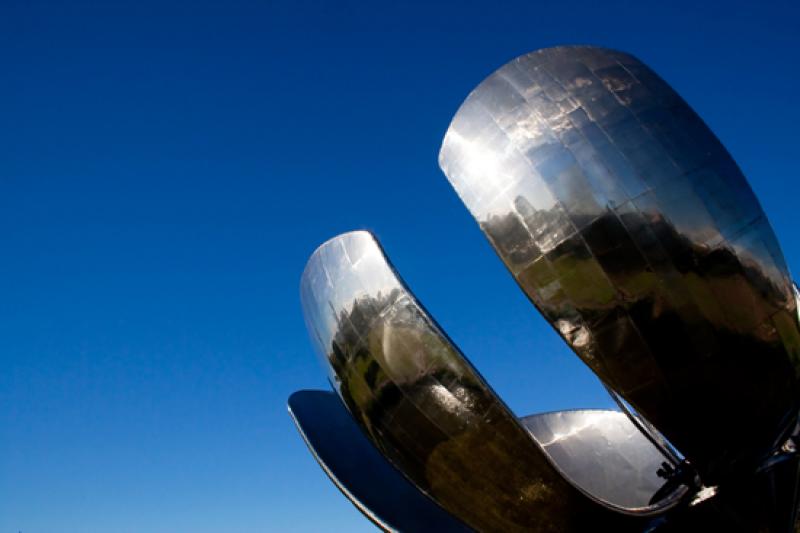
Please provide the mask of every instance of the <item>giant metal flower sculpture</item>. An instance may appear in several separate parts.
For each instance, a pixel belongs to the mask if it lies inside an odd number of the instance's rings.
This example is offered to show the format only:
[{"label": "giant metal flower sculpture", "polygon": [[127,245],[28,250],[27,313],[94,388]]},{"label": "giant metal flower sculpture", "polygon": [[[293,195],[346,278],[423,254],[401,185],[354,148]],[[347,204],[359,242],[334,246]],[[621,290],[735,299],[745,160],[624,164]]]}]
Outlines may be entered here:
[{"label": "giant metal flower sculpture", "polygon": [[792,531],[797,507],[798,460],[795,447],[800,381],[800,328],[797,295],[774,233],[743,175],[719,141],[687,104],[651,70],[628,54],[592,47],[562,47],[537,51],[510,62],[481,83],[463,103],[446,134],[440,155],[440,166],[525,294],[617,399],[621,411],[582,410],[551,413],[517,419],[436,324],[394,271],[374,237],[366,232],[347,233],[324,243],[311,257],[302,278],[301,294],[308,330],[329,371],[335,393],[302,390],[289,399],[290,412],[313,454],[334,482],[357,507],[383,529],[410,531],[476,530],[481,531],[683,531],[701,528],[753,531]]}]

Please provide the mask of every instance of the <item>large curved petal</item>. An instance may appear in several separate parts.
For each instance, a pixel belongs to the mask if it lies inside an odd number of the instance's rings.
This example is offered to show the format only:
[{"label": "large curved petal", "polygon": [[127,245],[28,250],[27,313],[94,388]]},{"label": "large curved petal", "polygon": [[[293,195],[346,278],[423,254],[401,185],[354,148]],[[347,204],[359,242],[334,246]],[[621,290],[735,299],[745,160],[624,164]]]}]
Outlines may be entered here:
[{"label": "large curved petal", "polygon": [[772,448],[796,416],[800,392],[800,329],[788,271],[773,231],[739,168],[706,125],[665,82],[638,60],[624,53],[589,47],[563,47],[538,51],[515,59],[484,80],[463,103],[446,134],[440,154],[440,166],[524,292],[591,369],[669,439],[699,469],[706,483],[713,483],[737,470],[750,471]]},{"label": "large curved petal", "polygon": [[[308,327],[332,377],[332,383],[350,412],[377,448],[417,487],[466,524],[480,531],[583,531],[596,528],[617,531],[642,528],[644,518],[613,512],[574,487],[554,468],[541,448],[424,310],[394,272],[374,238],[367,232],[352,232],[328,241],[313,254],[304,272],[301,287],[301,296]],[[632,511],[643,515],[658,512],[657,508]]]}]

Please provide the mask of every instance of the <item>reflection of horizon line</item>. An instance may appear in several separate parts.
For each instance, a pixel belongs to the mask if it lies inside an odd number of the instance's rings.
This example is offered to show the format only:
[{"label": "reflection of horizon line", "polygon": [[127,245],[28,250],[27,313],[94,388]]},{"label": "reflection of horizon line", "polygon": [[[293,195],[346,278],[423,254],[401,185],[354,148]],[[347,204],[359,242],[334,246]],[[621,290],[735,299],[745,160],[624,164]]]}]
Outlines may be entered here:
[{"label": "reflection of horizon line", "polygon": [[[758,253],[747,248],[738,253],[724,243],[736,244],[726,237],[714,226],[721,240],[715,245],[711,246],[707,243],[696,243],[692,237],[679,229],[671,220],[660,212],[646,213],[639,210],[635,213],[618,213],[615,208],[607,206],[600,215],[564,212],[573,230],[571,235],[579,234],[596,261],[596,255],[583,238],[582,231],[578,227],[586,228],[608,215],[614,216],[620,222],[642,258],[649,265],[651,263],[631,234],[629,227],[624,220],[641,216],[648,222],[636,222],[636,226],[655,227],[653,232],[660,247],[665,248],[671,242],[677,242],[692,253],[696,258],[703,259],[715,253],[723,253],[738,264],[746,277],[749,272],[756,280],[753,284],[766,284],[777,296],[785,293],[761,267],[757,257]],[[516,243],[516,247],[525,244],[532,244],[545,255],[557,249],[564,241],[545,249],[533,236],[541,231],[549,236],[547,224],[543,224],[535,229],[526,224],[531,217],[553,214],[554,219],[561,215],[558,202],[550,209],[536,209],[526,197],[519,195],[514,199],[515,204],[525,202],[532,212],[530,216],[510,208],[505,213],[487,213],[486,217],[477,221],[491,236],[490,242],[495,242],[493,226],[511,223],[517,218],[532,237],[523,243]],[[766,219],[762,213],[736,230],[736,238],[741,237],[760,222]],[[693,272],[703,276],[707,275],[696,263],[686,272]],[[658,227],[666,228],[667,240],[659,237]],[[590,218],[589,222],[583,221],[576,225],[575,219],[579,217]],[[525,270],[534,260],[523,266],[520,272]],[[725,277],[736,275],[728,273]]]}]

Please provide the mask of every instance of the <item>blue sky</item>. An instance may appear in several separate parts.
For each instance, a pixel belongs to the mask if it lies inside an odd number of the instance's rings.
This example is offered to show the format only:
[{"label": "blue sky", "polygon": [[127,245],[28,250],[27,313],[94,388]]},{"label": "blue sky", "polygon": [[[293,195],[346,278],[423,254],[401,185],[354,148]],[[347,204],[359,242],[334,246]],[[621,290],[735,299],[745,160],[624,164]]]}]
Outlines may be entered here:
[{"label": "blue sky", "polygon": [[416,295],[518,414],[573,407],[610,405],[602,390],[518,290],[437,167],[439,143],[457,106],[487,74],[519,54],[557,44],[593,44],[621,49],[640,57],[674,86],[711,126],[743,169],[772,222],[790,266],[800,269],[800,238],[796,235],[798,87],[798,3],[490,2],[356,4],[352,2],[23,2],[4,0],[0,10],[0,531],[38,532],[371,531],[371,526],[341,496],[310,457],[286,413],[285,400],[294,389],[326,387],[303,325],[298,296],[299,277],[308,256],[319,243],[340,232],[364,227],[374,231]]}]

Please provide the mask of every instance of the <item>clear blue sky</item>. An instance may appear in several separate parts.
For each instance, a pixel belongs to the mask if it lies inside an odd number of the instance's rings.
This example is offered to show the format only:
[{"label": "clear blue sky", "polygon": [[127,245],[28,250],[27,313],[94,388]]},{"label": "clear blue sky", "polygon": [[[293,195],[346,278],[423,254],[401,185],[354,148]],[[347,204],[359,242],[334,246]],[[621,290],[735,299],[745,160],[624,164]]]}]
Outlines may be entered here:
[{"label": "clear blue sky", "polygon": [[519,54],[557,44],[594,44],[626,50],[644,60],[680,92],[716,132],[744,170],[776,230],[789,264],[800,270],[800,239],[796,232],[797,181],[800,4],[639,2],[385,3],[280,1],[255,3],[39,2],[0,1],[0,532],[369,531],[372,527],[341,497],[309,455],[286,414],[285,400],[294,389],[326,387],[303,325],[298,296],[299,277],[307,257],[319,243],[340,232],[360,228],[374,230],[415,293],[518,414],[572,407],[610,405],[597,384],[521,295],[437,167],[437,152],[450,118],[470,90],[493,70]]}]

